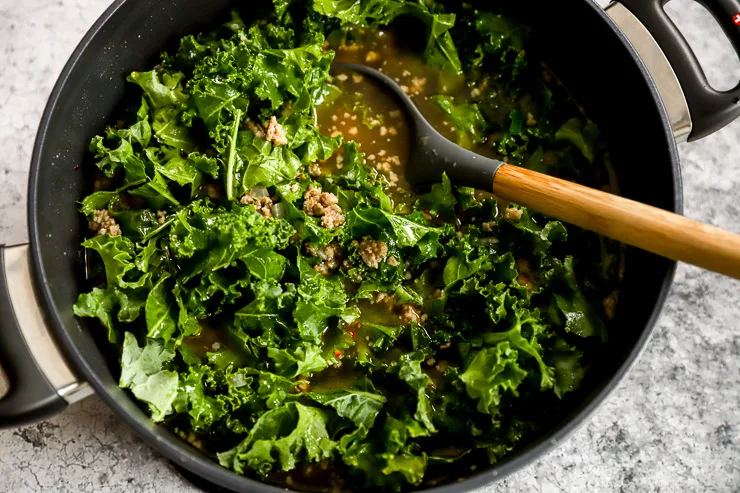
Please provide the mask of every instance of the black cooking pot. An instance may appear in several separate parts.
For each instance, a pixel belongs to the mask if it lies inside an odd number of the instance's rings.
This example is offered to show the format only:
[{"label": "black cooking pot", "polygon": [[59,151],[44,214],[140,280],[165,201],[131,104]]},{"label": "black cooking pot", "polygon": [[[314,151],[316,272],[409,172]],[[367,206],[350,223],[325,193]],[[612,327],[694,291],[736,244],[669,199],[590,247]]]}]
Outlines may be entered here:
[{"label": "black cooking pot", "polygon": [[[75,318],[71,308],[83,286],[84,250],[79,246],[85,230],[75,204],[89,189],[82,172],[76,170],[86,154],[89,139],[101,131],[126,91],[124,73],[150,67],[155,56],[170,42],[214,19],[230,2],[226,0],[117,0],[94,25],[71,57],[51,95],[35,143],[29,185],[29,245],[0,248],[0,362],[7,376],[0,369],[0,425],[17,425],[61,411],[65,406],[94,391],[147,442],[177,465],[208,482],[234,491],[275,492],[282,490],[237,475],[221,467],[163,427],[155,425],[126,392],[120,389],[85,320]],[[626,197],[681,213],[681,186],[676,141],[693,140],[713,132],[740,115],[740,86],[722,94],[711,89],[688,45],[662,9],[667,0],[623,0],[604,11],[591,0],[546,1],[512,1],[528,11],[542,57],[604,130],[610,142],[611,156]],[[626,271],[616,322],[607,354],[592,371],[582,390],[565,401],[563,410],[554,414],[551,426],[503,461],[459,483],[433,489],[438,492],[470,490],[512,472],[542,455],[584,422],[616,386],[645,347],[669,290],[676,264],[636,249],[626,250]],[[740,29],[732,19],[740,12],[740,0],[703,0],[739,50]]]}]

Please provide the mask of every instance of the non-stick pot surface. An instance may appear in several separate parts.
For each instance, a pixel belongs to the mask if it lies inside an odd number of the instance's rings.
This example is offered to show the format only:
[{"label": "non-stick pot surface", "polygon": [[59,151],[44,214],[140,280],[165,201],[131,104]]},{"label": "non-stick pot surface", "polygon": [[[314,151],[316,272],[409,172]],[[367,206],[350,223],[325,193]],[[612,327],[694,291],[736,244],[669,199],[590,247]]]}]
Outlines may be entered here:
[{"label": "non-stick pot surface", "polygon": [[[75,204],[90,188],[82,170],[90,138],[101,131],[124,96],[126,72],[150,68],[158,54],[183,34],[197,30],[230,6],[227,0],[119,0],[104,14],[76,50],[52,94],[40,128],[34,152],[29,191],[29,217],[34,268],[47,315],[71,363],[111,407],[150,444],[179,465],[213,483],[235,491],[269,492],[284,491],[228,472],[165,429],[153,424],[117,383],[106,358],[91,336],[91,327],[74,317],[71,306],[84,288],[83,252],[79,244],[85,230]],[[608,137],[612,157],[625,196],[680,213],[681,204],[679,171],[673,138],[654,87],[634,53],[604,12],[590,0],[566,2],[522,1],[516,3],[529,14],[542,55]],[[620,308],[608,350],[579,393],[570,398],[563,409],[553,413],[551,426],[544,433],[500,463],[462,483],[436,488],[438,492],[470,490],[504,475],[537,458],[578,426],[617,384],[646,343],[666,295],[676,264],[636,250],[628,250]]]}]

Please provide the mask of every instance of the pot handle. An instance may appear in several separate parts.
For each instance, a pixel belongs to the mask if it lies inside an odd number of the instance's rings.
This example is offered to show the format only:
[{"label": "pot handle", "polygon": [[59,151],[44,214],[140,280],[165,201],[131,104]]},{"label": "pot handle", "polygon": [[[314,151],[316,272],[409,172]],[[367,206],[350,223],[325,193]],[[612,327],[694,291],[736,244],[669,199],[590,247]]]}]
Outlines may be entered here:
[{"label": "pot handle", "polygon": [[62,411],[67,405],[92,393],[87,384],[80,381],[67,365],[61,353],[49,333],[40,311],[32,281],[28,245],[10,247],[0,246],[0,428],[16,426],[39,420]]},{"label": "pot handle", "polygon": [[[690,132],[687,137],[688,141],[700,139],[722,128],[740,116],[740,83],[729,91],[717,91],[711,87],[699,62],[686,40],[664,10],[664,6],[670,0],[619,0],[649,31],[667,58],[683,90],[690,114],[691,124]],[[711,12],[730,40],[735,50],[740,56],[740,0],[696,0]],[[641,54],[644,61],[649,65],[649,61]],[[641,47],[635,46],[639,53]]]}]

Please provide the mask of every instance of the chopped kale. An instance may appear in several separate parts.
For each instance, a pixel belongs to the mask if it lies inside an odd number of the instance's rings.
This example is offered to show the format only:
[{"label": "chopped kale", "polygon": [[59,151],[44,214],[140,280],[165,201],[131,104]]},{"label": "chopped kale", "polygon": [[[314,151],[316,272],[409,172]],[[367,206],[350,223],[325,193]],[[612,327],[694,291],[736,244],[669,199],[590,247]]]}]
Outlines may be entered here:
[{"label": "chopped kale", "polygon": [[621,274],[619,245],[478,191],[455,186],[445,175],[427,191],[410,190],[403,185],[403,153],[371,151],[376,140],[389,143],[404,125],[387,107],[381,111],[365,100],[360,79],[330,73],[331,61],[341,57],[382,64],[401,31],[415,32],[402,64],[389,65],[416,100],[429,96],[420,108],[446,136],[477,152],[583,182],[605,176],[604,139],[539,61],[529,56],[533,32],[503,11],[481,12],[464,3],[411,0],[275,0],[269,12],[236,13],[212,32],[188,36],[152,70],[128,75],[138,103],[131,112],[90,142],[96,189],[79,203],[92,234],[81,244],[90,251],[93,286],[74,305],[74,314],[96,320],[121,365],[119,384],[130,391],[155,422],[163,423],[237,473],[275,480],[276,474],[300,468],[304,477],[325,466],[365,491],[399,491],[459,476],[460,467],[497,462],[537,429],[541,418],[577,390],[606,337]]}]

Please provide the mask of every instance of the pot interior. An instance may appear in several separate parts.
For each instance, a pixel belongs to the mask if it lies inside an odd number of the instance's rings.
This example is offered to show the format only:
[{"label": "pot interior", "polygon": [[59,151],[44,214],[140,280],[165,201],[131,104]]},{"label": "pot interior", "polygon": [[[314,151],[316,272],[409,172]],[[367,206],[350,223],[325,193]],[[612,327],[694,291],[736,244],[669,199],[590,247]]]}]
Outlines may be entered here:
[{"label": "pot interior", "polygon": [[[87,321],[76,319],[71,310],[79,292],[86,289],[84,277],[84,253],[79,244],[86,230],[76,204],[91,188],[82,170],[88,163],[87,149],[90,138],[101,132],[121,102],[126,88],[125,75],[132,70],[147,70],[161,51],[184,35],[211,21],[231,3],[226,0],[167,0],[118,1],[84,39],[57,84],[41,124],[33,158],[29,200],[31,235],[38,286],[44,297],[49,318],[70,360],[114,410],[152,445],[180,465],[214,483],[238,491],[282,491],[235,475],[221,468],[162,427],[155,426],[124,391],[120,390],[104,355],[92,337]],[[650,79],[599,7],[589,0],[564,2],[517,1],[529,14],[541,55],[609,138],[611,156],[620,181],[623,196],[680,213],[680,180],[674,141]],[[613,388],[645,344],[667,292],[676,264],[638,250],[627,248],[625,275],[616,322],[610,336],[609,349],[581,388],[556,411],[544,433],[502,461],[463,484],[472,489],[528,463],[573,429]]]}]

